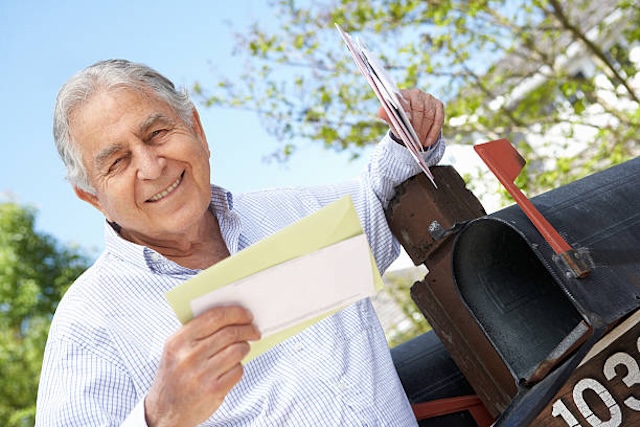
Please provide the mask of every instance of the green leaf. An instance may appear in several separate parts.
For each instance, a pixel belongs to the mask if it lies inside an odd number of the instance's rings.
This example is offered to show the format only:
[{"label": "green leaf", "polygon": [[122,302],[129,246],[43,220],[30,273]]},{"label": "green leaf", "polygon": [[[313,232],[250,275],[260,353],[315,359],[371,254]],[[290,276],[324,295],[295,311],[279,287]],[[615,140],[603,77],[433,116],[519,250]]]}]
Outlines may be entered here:
[{"label": "green leaf", "polygon": [[89,263],[87,256],[77,249],[62,246],[47,234],[35,231],[35,210],[12,203],[0,203],[0,373],[0,426],[28,426],[34,423],[36,395],[45,342],[51,317],[60,299],[67,288],[86,268]]},{"label": "green leaf", "polygon": [[[557,186],[561,179],[569,180],[605,167],[621,159],[640,154],[637,142],[639,92],[638,61],[630,61],[630,47],[640,44],[640,8],[631,0],[601,4],[594,0],[577,0],[555,3],[544,0],[449,0],[434,2],[419,0],[329,0],[321,2],[296,2],[283,0],[273,2],[273,14],[277,22],[268,29],[256,22],[237,35],[239,42],[235,53],[245,59],[247,70],[240,76],[220,76],[219,81],[233,81],[234,85],[213,86],[206,105],[221,105],[256,112],[267,130],[277,138],[287,138],[287,143],[316,142],[330,149],[351,151],[378,141],[386,129],[375,122],[378,101],[351,59],[333,25],[337,21],[355,37],[361,37],[384,62],[400,87],[418,87],[445,101],[447,119],[444,131],[447,140],[470,144],[483,139],[506,138],[540,140],[527,154],[527,159],[537,167],[530,170],[527,184],[533,194]],[[555,169],[565,164],[556,162],[558,135],[565,141],[572,138],[580,151],[571,168],[561,175]],[[621,9],[620,19],[607,29],[603,24],[616,8]],[[602,130],[597,109],[605,110],[612,118]],[[606,151],[598,148],[607,137],[610,142]],[[613,88],[605,90],[600,86],[603,81],[611,83]],[[603,33],[601,38],[592,36],[597,30]],[[197,85],[196,96],[202,91]]]}]

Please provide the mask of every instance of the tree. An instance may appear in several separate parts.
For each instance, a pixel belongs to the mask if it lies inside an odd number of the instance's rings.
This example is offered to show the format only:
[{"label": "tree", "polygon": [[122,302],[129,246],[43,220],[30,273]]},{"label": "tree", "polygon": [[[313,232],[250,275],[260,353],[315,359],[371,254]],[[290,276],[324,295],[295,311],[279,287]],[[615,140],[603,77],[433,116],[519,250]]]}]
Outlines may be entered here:
[{"label": "tree", "polygon": [[[426,268],[407,268],[402,270],[388,271],[383,276],[385,285],[381,292],[373,299],[373,304],[378,314],[390,347],[394,347],[432,329],[410,297],[410,288],[416,281],[423,280],[426,272]],[[397,307],[398,314],[393,313]]]},{"label": "tree", "polygon": [[88,258],[75,248],[63,247],[50,236],[35,230],[35,210],[10,202],[0,203],[0,370],[0,424],[4,426],[26,426],[34,424],[36,394],[45,344],[51,317],[60,299],[67,288],[89,264]]},{"label": "tree", "polygon": [[283,142],[278,155],[287,158],[301,141],[315,141],[335,150],[347,150],[357,157],[360,147],[377,140],[387,127],[373,116],[379,104],[352,62],[333,25],[335,21],[354,36],[361,36],[389,69],[400,87],[421,87],[447,102],[446,136],[462,144],[508,137],[530,162],[518,184],[535,194],[637,155],[639,151],[636,135],[640,119],[640,46],[640,28],[640,5],[634,0],[415,0],[337,0],[322,2],[279,0],[271,2],[277,23],[269,29],[256,21],[245,33],[238,33],[236,54],[246,57],[248,67],[241,76],[219,77],[217,85],[208,88],[196,82],[194,92],[205,105],[256,110],[267,130]]}]

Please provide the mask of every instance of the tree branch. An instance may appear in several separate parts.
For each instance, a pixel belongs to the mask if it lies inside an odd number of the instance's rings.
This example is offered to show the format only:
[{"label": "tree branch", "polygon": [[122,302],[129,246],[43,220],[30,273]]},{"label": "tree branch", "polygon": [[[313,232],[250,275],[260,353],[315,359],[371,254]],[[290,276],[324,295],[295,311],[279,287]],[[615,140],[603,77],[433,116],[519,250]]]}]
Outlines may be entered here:
[{"label": "tree branch", "polygon": [[615,66],[598,46],[586,37],[586,35],[576,26],[571,23],[562,6],[558,0],[549,0],[549,1],[553,8],[553,14],[563,26],[573,34],[573,36],[582,41],[589,50],[599,59],[604,63],[611,72],[621,83],[627,90],[631,98],[635,101],[640,103],[640,99],[636,95],[633,89],[629,84],[626,78],[622,76]]}]

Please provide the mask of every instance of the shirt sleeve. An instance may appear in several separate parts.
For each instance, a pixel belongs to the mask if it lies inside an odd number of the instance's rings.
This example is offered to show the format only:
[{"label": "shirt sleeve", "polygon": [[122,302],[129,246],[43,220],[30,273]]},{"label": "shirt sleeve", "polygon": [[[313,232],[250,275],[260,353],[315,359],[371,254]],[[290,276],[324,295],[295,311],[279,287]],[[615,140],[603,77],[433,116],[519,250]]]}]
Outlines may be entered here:
[{"label": "shirt sleeve", "polygon": [[101,357],[81,344],[60,340],[48,344],[43,364],[43,368],[39,386],[36,416],[36,426],[109,426],[146,427],[144,412],[144,399],[137,396],[133,385],[125,371],[114,362]]},{"label": "shirt sleeve", "polygon": [[146,419],[145,415],[144,398],[139,401],[120,427],[147,427]]},{"label": "shirt sleeve", "polygon": [[[387,207],[389,202],[394,196],[396,187],[410,177],[422,172],[417,163],[407,148],[393,140],[388,132],[374,151],[364,178],[367,182],[365,186],[369,185],[384,209]],[[431,146],[421,154],[427,166],[433,166],[441,160],[445,149],[445,142],[441,134],[435,144]]]},{"label": "shirt sleeve", "polygon": [[[372,153],[368,167],[361,176],[358,194],[354,198],[354,203],[359,215],[380,272],[384,272],[400,253],[400,245],[390,231],[384,211],[395,194],[396,187],[409,178],[423,172],[407,148],[395,142],[388,133]],[[444,140],[440,134],[439,140],[422,154],[425,163],[429,166],[435,165],[443,157],[445,146]]]},{"label": "shirt sleeve", "polygon": [[[389,229],[384,211],[395,194],[395,188],[407,179],[422,172],[417,163],[407,148],[393,141],[388,133],[375,148],[366,169],[357,180],[332,186],[325,186],[317,188],[311,190],[314,197],[323,205],[327,204],[346,194],[350,194],[373,253],[379,270],[382,274],[397,257],[400,251],[399,245]],[[442,158],[445,148],[445,142],[441,134],[438,141],[431,147],[421,154],[428,166],[434,165]]]}]

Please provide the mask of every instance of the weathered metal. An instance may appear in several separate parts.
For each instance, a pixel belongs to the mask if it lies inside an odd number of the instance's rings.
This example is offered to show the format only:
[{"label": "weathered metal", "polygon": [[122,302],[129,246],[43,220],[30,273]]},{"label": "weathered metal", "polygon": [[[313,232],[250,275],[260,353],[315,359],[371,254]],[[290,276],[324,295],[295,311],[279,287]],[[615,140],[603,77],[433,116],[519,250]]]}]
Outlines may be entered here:
[{"label": "weathered metal", "polygon": [[608,334],[594,346],[563,384],[559,392],[551,399],[530,425],[538,427],[623,426],[640,426],[640,402],[637,391],[640,383],[640,349],[638,345],[640,337],[640,309]]},{"label": "weathered metal", "polygon": [[[431,427],[477,427],[478,423],[473,414],[459,406],[477,405],[477,402],[451,400],[464,396],[469,397],[475,393],[433,330],[416,337],[391,349],[392,358],[403,386],[420,426]],[[452,403],[458,404],[457,408],[452,408]]]},{"label": "weathered metal", "polygon": [[423,263],[429,270],[427,276],[412,287],[411,295],[466,378],[492,415],[498,417],[496,426],[527,426],[542,411],[572,374],[589,349],[621,321],[640,308],[640,159],[636,159],[533,198],[530,202],[579,254],[587,254],[593,261],[591,274],[579,280],[566,264],[557,260],[558,254],[518,205],[514,205],[487,216],[452,167],[432,168],[439,190],[437,191],[419,175],[404,183],[387,211],[390,226],[416,265]]},{"label": "weathered metal", "polygon": [[523,157],[519,154],[507,139],[501,139],[475,145],[474,149],[502,184],[546,241],[550,245],[557,255],[556,260],[562,264],[568,272],[572,273],[575,278],[583,278],[590,272],[592,264],[588,252],[574,249],[566,241],[513,182],[520,173],[526,162]]},{"label": "weathered metal", "polygon": [[436,166],[431,169],[439,189],[435,188],[420,174],[404,182],[399,188],[387,211],[387,218],[391,229],[415,264],[424,264],[429,271],[424,280],[413,285],[411,296],[457,364],[493,416],[497,416],[507,407],[517,390],[509,371],[494,349],[492,344],[456,291],[451,272],[451,253],[456,232],[433,233],[435,223],[441,230],[459,230],[467,222],[487,214],[478,200],[466,187],[464,181],[452,166]]},{"label": "weathered metal", "polygon": [[411,178],[396,188],[396,195],[386,212],[389,226],[403,246],[415,265],[431,262],[440,256],[442,246],[449,242],[454,235],[453,231],[466,221],[486,214],[485,210],[473,193],[466,189],[464,181],[452,166],[434,166],[430,169],[438,185],[438,190],[423,175],[417,175]]}]

